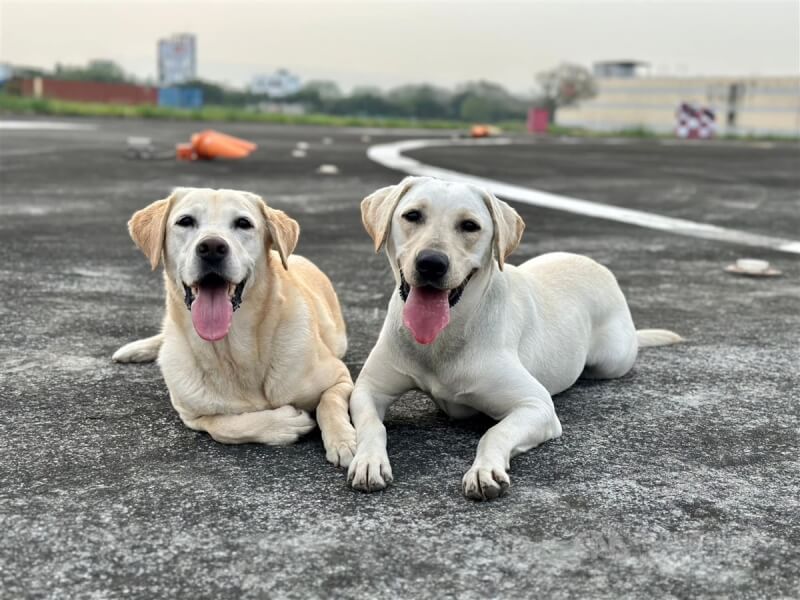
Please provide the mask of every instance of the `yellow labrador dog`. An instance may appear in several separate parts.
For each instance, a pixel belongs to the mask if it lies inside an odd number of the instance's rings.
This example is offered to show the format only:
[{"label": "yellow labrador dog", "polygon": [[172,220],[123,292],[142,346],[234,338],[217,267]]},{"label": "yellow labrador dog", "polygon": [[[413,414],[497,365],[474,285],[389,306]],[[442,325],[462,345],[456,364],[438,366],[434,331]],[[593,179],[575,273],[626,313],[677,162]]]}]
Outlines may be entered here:
[{"label": "yellow labrador dog", "polygon": [[636,330],[625,298],[611,272],[587,257],[564,253],[545,254],[516,267],[504,262],[520,241],[525,224],[513,208],[484,191],[468,185],[412,176],[397,185],[378,190],[362,201],[362,219],[378,251],[385,246],[398,291],[391,299],[383,329],[356,382],[349,407],[357,433],[357,452],[349,466],[348,479],[353,487],[367,492],[385,488],[393,479],[386,449],[386,431],[382,422],[388,406],[409,389],[419,389],[429,394],[438,407],[455,419],[481,412],[499,421],[480,440],[473,465],[463,477],[463,493],[476,500],[495,498],[509,489],[509,458],[561,435],[561,426],[550,397],[570,387],[581,375],[597,378],[618,378],[632,369],[639,347],[675,343],[682,338],[666,330]]},{"label": "yellow labrador dog", "polygon": [[243,191],[183,188],[135,213],[129,223],[130,235],[155,269],[163,259],[166,291],[166,312],[162,334],[121,347],[112,358],[119,362],[140,362],[158,359],[174,407],[187,427],[208,432],[217,442],[289,444],[315,427],[307,411],[315,410],[329,462],[347,467],[355,450],[355,433],[348,416],[348,401],[353,385],[347,368],[341,359],[347,347],[345,326],[336,294],[328,278],[310,261],[292,254],[299,236],[299,224],[281,211],[270,208],[259,196]]}]

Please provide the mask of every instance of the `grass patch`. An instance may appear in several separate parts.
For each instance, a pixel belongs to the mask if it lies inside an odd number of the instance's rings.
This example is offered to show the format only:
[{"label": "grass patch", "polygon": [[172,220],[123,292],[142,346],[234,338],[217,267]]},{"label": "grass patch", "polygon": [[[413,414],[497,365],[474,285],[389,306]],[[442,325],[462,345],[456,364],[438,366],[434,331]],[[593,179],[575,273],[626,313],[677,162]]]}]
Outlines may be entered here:
[{"label": "grass patch", "polygon": [[209,105],[199,109],[190,110],[149,105],[140,105],[136,106],[117,104],[75,102],[51,99],[36,99],[5,94],[0,94],[0,113],[90,117],[139,118],[203,121],[252,122],[294,125],[308,125],[354,127],[451,129],[463,129],[469,127],[467,123],[445,120],[419,120],[415,119],[343,116],[320,114],[293,115],[270,113],[263,113],[242,108]]}]

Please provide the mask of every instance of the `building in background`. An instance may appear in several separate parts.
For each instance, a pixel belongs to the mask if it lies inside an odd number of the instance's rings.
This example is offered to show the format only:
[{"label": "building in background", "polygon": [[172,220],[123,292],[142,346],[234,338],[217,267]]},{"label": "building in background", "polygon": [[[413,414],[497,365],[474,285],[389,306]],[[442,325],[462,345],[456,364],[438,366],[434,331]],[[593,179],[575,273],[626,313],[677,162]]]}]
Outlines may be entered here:
[{"label": "building in background", "polygon": [[716,129],[718,134],[753,135],[768,135],[800,137],[800,76],[770,77],[688,77],[640,76],[637,71],[643,63],[626,61],[618,63],[597,63],[594,68],[598,93],[593,99],[581,102],[578,106],[560,108],[556,115],[557,124],[566,127],[580,127],[592,130],[607,131],[641,128],[661,133],[673,132],[676,128],[676,113],[683,104],[687,103],[710,109],[716,114]]},{"label": "building in background", "polygon": [[199,109],[203,107],[204,103],[203,93],[202,89],[194,87],[178,86],[180,87],[163,87],[158,89],[158,105],[164,107],[184,109]]},{"label": "building in background", "polygon": [[103,82],[66,80],[38,77],[31,78],[19,78],[11,80],[8,85],[13,88],[12,92],[27,97],[68,101],[133,105],[156,105],[158,100],[158,88],[151,86],[145,86],[126,83],[109,83]]},{"label": "building in background", "polygon": [[160,39],[158,43],[158,81],[160,86],[170,86],[182,84],[197,78],[197,54],[196,39],[193,34],[184,33],[182,34],[175,34],[168,38]]},{"label": "building in background", "polygon": [[263,94],[267,95],[271,98],[284,98],[299,92],[302,86],[300,78],[286,69],[278,69],[275,73],[269,74],[259,75],[253,78],[250,87],[250,91],[255,94]]},{"label": "building in background", "polygon": [[595,62],[592,69],[594,76],[598,78],[631,78],[639,76],[643,74],[649,64],[641,61],[627,60],[621,61],[605,61]]}]

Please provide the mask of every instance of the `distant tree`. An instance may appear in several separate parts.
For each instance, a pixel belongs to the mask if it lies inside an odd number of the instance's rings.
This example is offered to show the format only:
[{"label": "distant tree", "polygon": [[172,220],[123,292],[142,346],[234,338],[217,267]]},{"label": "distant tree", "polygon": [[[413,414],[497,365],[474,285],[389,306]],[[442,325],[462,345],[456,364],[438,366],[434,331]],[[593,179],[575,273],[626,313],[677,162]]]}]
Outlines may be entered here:
[{"label": "distant tree", "polygon": [[45,69],[34,67],[14,65],[9,67],[15,77],[27,79],[27,78],[42,77],[46,77],[50,75]]},{"label": "distant tree", "polygon": [[352,89],[351,95],[362,95],[383,96],[383,93],[380,87],[376,86],[357,86]]},{"label": "distant tree", "polygon": [[305,84],[299,92],[285,98],[286,102],[296,102],[301,103],[313,112],[329,112],[333,104],[342,97],[342,93],[339,87],[335,82],[326,80],[311,80]]},{"label": "distant tree", "polygon": [[492,104],[487,98],[475,95],[469,95],[460,103],[459,110],[459,115],[461,120],[473,122],[485,123],[494,120],[493,115]]},{"label": "distant tree", "polygon": [[517,119],[524,118],[529,102],[515,96],[498,84],[487,81],[476,81],[460,85],[453,97],[453,112],[455,117],[466,121],[491,122],[507,119]]},{"label": "distant tree", "polygon": [[395,116],[397,112],[397,107],[387,100],[378,89],[360,88],[355,90],[352,94],[329,103],[328,110],[334,114],[368,116]]},{"label": "distant tree", "polygon": [[[460,86],[454,91],[428,84],[413,84],[397,87],[386,93],[376,86],[363,86],[354,88],[350,94],[345,95],[334,81],[313,80],[308,82],[296,93],[281,99],[282,102],[302,104],[308,111],[328,114],[385,117],[406,117],[424,119],[445,119],[492,123],[497,121],[524,118],[529,102],[514,95],[498,84],[486,81],[469,82]],[[197,79],[183,83],[181,87],[201,88],[205,104],[227,106],[257,106],[270,98],[266,95],[232,88],[210,81]]]},{"label": "distant tree", "polygon": [[537,103],[548,111],[550,123],[554,122],[557,109],[563,106],[569,106],[577,104],[581,100],[593,98],[597,93],[595,81],[590,71],[581,65],[567,63],[563,63],[553,69],[537,74],[536,79],[539,85],[540,95]]},{"label": "distant tree", "polygon": [[92,60],[85,67],[75,66],[68,66],[57,64],[55,71],[55,77],[68,80],[91,81],[110,83],[117,83],[132,82],[133,78],[127,75],[123,69],[116,63],[110,60]]},{"label": "distant tree", "polygon": [[224,105],[226,100],[226,91],[224,87],[215,83],[199,79],[188,81],[184,84],[187,87],[197,88],[201,90],[203,94],[203,100],[205,104],[220,105]]},{"label": "distant tree", "polygon": [[391,90],[387,96],[388,100],[398,108],[400,115],[424,119],[444,119],[452,117],[450,103],[453,94],[448,90],[427,84],[412,84],[398,87]]},{"label": "distant tree", "polygon": [[192,88],[201,89],[204,103],[210,105],[244,107],[251,106],[268,99],[267,95],[261,94],[256,94],[246,90],[232,88],[209,81],[201,79],[195,79],[183,83],[177,86],[183,88]]},{"label": "distant tree", "polygon": [[304,85],[302,89],[304,91],[308,91],[317,93],[321,99],[325,101],[338,99],[342,97],[342,93],[337,83],[327,80],[311,80]]}]

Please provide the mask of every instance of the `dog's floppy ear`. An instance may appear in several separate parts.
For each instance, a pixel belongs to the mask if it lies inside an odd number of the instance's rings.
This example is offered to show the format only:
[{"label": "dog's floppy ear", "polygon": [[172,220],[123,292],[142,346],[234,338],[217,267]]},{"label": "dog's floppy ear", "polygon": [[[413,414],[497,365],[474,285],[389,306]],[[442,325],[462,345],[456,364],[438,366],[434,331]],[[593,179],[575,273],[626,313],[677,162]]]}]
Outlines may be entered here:
[{"label": "dog's floppy ear", "polygon": [[149,260],[152,270],[156,269],[161,260],[165,239],[167,219],[174,201],[179,196],[185,193],[185,188],[176,188],[169,197],[159,200],[136,212],[128,222],[128,227],[131,238]]},{"label": "dog's floppy ear", "polygon": [[272,244],[279,254],[284,269],[288,270],[288,258],[296,248],[298,242],[300,229],[298,222],[290,217],[284,212],[270,207],[261,199],[260,205],[264,216],[269,235],[267,250],[269,250],[269,245]]},{"label": "dog's floppy ear", "polygon": [[525,226],[524,222],[517,212],[505,202],[498,199],[492,194],[485,190],[481,190],[484,201],[492,219],[494,229],[492,243],[494,253],[500,269],[503,270],[505,259],[519,246]]},{"label": "dog's floppy ear", "polygon": [[396,207],[400,200],[416,181],[414,177],[407,177],[398,184],[382,188],[377,190],[362,200],[361,205],[362,222],[367,232],[373,240],[376,254],[382,249],[389,235],[392,217]]}]

